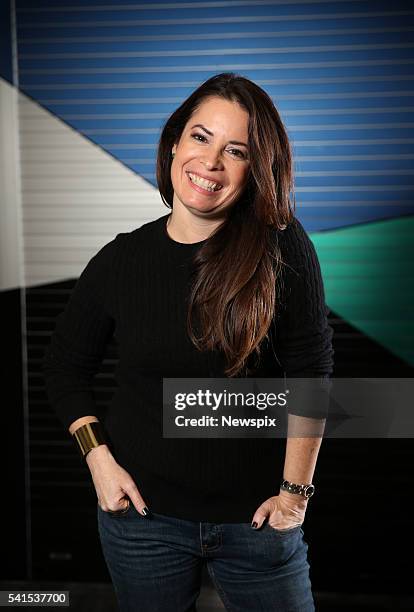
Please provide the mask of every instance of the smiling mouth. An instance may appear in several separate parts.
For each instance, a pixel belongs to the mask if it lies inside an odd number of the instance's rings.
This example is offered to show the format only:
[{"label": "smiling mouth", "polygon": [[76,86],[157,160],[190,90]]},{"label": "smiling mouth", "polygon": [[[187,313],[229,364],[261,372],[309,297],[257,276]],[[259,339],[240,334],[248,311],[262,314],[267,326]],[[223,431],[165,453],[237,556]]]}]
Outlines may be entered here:
[{"label": "smiling mouth", "polygon": [[196,174],[190,172],[186,172],[191,182],[200,187],[208,191],[212,192],[216,192],[222,189],[223,186],[219,183],[214,182],[204,179]]}]

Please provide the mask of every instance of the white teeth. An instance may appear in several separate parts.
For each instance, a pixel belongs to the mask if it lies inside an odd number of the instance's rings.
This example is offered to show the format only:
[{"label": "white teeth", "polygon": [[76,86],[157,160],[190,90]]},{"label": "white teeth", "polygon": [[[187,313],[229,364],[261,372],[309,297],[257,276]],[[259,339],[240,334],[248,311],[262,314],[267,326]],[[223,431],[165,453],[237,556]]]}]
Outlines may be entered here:
[{"label": "white teeth", "polygon": [[191,181],[205,189],[211,191],[218,191],[222,187],[220,184],[205,180],[197,175],[191,173],[187,173]]}]

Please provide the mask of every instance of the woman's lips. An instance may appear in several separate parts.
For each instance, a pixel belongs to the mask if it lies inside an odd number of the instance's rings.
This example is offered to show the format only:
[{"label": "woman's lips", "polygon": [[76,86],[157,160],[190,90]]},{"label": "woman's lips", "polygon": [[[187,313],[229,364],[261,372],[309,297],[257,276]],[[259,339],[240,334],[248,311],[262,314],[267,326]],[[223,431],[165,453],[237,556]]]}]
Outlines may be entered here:
[{"label": "woman's lips", "polygon": [[217,191],[210,191],[206,189],[203,188],[195,183],[192,182],[188,174],[186,173],[188,180],[190,184],[194,189],[200,193],[205,194],[203,195],[213,196],[221,191],[221,189]]}]

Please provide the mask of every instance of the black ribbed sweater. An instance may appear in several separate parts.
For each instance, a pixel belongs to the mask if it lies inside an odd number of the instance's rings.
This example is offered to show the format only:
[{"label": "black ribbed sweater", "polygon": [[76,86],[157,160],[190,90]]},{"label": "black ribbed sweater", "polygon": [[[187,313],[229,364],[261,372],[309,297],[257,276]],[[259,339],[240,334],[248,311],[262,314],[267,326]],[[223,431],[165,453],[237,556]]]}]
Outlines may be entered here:
[{"label": "black ribbed sweater", "polygon": [[[254,512],[265,499],[278,493],[283,470],[285,439],[233,439],[211,438],[175,439],[162,437],[163,377],[224,377],[224,362],[220,352],[198,352],[186,334],[186,317],[192,256],[204,241],[190,244],[178,243],[170,237],[166,228],[167,214],[130,232],[121,233],[99,250],[86,266],[76,284],[66,307],[56,320],[56,325],[42,362],[48,398],[65,428],[78,418],[95,414],[104,424],[115,458],[132,476],[149,508],[155,512],[189,520],[211,522],[250,522]],[[332,328],[328,325],[324,291],[319,264],[313,244],[296,218],[284,231],[278,231],[278,241],[285,263],[283,305],[272,323],[273,351],[263,351],[259,368],[254,374],[259,377],[305,376],[328,376],[333,370]],[[114,334],[120,357],[115,372],[117,387],[107,411],[98,410],[93,397],[92,376],[99,371],[106,345]]]}]

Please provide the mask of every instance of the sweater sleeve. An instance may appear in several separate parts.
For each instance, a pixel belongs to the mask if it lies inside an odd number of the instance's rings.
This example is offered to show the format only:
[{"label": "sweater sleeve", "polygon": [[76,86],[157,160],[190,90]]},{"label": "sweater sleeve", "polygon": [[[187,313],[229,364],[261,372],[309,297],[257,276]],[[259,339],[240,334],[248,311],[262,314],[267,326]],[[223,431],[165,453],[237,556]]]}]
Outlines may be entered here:
[{"label": "sweater sleeve", "polygon": [[76,283],[64,311],[57,316],[50,343],[45,350],[40,367],[44,377],[47,399],[65,428],[69,428],[71,423],[80,417],[91,415],[101,417],[100,411],[93,400],[92,381],[101,364],[106,346],[113,334],[115,326],[114,319],[110,311],[108,295],[111,284],[113,261],[121,233],[115,238],[100,249],[87,264]]},{"label": "sweater sleeve", "polygon": [[[304,406],[297,405],[293,413],[317,418],[326,413],[328,397],[325,393],[319,396],[319,390],[329,389],[329,378],[333,371],[333,359],[334,351],[332,343],[333,331],[327,320],[330,311],[325,302],[325,295],[319,260],[314,246],[299,220],[295,218],[291,224],[282,232],[279,242],[283,261],[281,303],[279,315],[275,321],[275,350],[286,376],[292,378],[312,378],[312,395],[309,394],[310,386],[304,394],[295,396],[304,399]],[[304,398],[312,397],[313,401],[306,403]],[[317,405],[321,398],[324,405]]]}]

